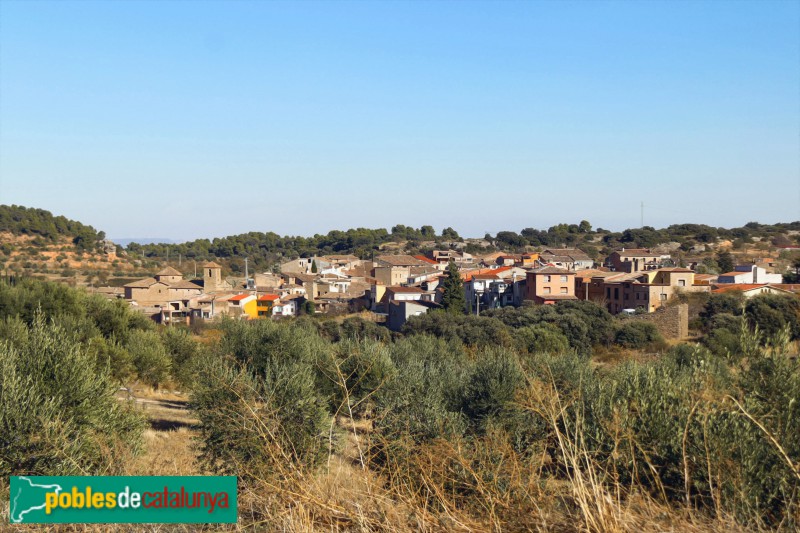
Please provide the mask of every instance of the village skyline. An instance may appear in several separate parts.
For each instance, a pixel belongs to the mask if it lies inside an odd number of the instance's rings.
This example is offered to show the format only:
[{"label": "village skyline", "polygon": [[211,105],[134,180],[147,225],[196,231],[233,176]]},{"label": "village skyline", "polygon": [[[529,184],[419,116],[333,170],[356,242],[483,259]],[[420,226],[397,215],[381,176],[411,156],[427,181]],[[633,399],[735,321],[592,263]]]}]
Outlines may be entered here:
[{"label": "village skyline", "polygon": [[645,204],[644,224],[655,227],[691,222],[726,227],[800,219],[800,6],[795,2],[525,3],[305,2],[22,2],[3,1],[0,41],[0,203],[40,207],[102,228],[113,238],[160,237],[178,241],[268,230],[283,235],[310,235],[346,228],[432,225],[475,237],[511,228],[546,227],[576,219],[614,230],[640,226],[640,202]]}]

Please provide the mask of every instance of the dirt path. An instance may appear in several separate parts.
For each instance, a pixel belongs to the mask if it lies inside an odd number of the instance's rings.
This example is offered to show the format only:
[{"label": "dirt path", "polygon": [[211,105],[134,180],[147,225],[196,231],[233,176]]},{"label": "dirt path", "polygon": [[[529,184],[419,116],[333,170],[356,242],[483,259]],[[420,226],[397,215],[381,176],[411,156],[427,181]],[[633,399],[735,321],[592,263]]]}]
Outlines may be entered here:
[{"label": "dirt path", "polygon": [[198,465],[194,439],[197,435],[196,427],[198,422],[192,415],[188,408],[188,400],[176,395],[153,394],[136,396],[136,406],[147,415],[150,426],[144,433],[144,453],[135,459],[131,465],[129,475],[198,475],[202,473]]}]

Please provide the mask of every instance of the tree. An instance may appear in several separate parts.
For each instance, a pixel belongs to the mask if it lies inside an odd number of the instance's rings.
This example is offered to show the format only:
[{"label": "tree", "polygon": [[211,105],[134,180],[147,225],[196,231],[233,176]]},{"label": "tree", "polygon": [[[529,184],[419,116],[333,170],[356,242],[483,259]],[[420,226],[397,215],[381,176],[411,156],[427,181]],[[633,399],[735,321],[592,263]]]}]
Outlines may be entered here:
[{"label": "tree", "polygon": [[443,239],[453,241],[459,240],[460,238],[459,234],[451,227],[443,228],[441,235]]},{"label": "tree", "polygon": [[720,251],[717,255],[716,260],[721,273],[724,273],[732,271],[734,267],[734,262],[733,257],[731,253],[727,251]]},{"label": "tree", "polygon": [[311,270],[312,273],[317,273],[318,271],[317,263],[315,259],[312,263]]},{"label": "tree", "polygon": [[447,277],[444,282],[444,292],[442,298],[442,304],[445,310],[449,313],[459,314],[464,312],[466,306],[466,302],[464,292],[463,285],[458,268],[452,259],[447,267]]}]

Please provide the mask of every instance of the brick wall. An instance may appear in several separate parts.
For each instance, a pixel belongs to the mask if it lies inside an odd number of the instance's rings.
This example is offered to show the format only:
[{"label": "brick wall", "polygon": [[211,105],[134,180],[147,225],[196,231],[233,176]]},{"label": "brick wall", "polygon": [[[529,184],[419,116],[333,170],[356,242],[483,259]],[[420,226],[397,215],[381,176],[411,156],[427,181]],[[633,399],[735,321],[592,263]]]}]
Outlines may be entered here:
[{"label": "brick wall", "polygon": [[653,313],[629,316],[617,315],[622,321],[641,321],[650,322],[654,324],[664,338],[671,339],[684,339],[688,337],[688,326],[689,308],[687,304],[680,304],[659,309]]}]

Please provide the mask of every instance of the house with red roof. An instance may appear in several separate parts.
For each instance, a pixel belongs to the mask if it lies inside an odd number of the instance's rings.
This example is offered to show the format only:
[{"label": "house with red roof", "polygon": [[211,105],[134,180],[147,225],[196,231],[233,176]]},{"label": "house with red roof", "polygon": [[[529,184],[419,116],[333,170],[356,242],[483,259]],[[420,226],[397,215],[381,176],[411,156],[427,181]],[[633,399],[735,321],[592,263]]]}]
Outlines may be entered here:
[{"label": "house with red roof", "polygon": [[228,309],[230,315],[237,317],[257,318],[257,300],[255,296],[251,294],[243,293],[245,294],[238,294],[227,299]]}]

